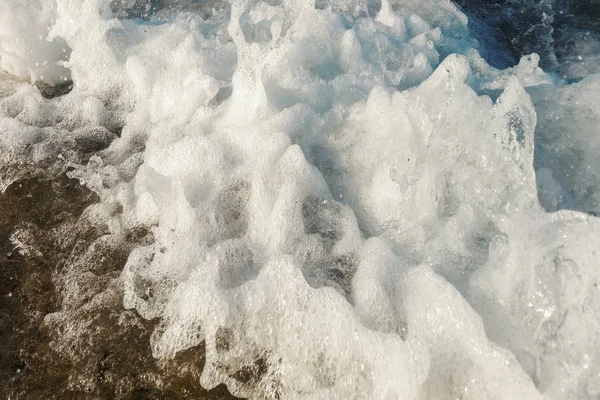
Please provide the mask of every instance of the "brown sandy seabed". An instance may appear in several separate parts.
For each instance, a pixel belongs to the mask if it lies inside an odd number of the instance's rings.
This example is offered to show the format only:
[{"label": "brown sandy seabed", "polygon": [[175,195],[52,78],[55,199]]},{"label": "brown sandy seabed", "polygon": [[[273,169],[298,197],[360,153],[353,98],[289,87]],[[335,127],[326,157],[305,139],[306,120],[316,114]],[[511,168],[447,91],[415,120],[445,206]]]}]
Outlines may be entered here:
[{"label": "brown sandy seabed", "polygon": [[[132,245],[153,240],[147,231],[130,232],[121,244],[107,239],[107,229],[86,219],[85,208],[98,201],[97,195],[63,173],[53,177],[30,176],[13,183],[0,196],[0,399],[62,399],[235,399],[222,384],[209,392],[200,386],[199,379],[205,361],[204,344],[178,353],[174,360],[162,361],[152,358],[149,338],[157,322],[143,319],[134,310],[124,310],[122,301],[123,295],[118,279]],[[261,373],[259,364],[239,371],[232,376],[244,383],[251,383]],[[39,87],[45,97],[54,97],[68,91],[69,87],[59,88]],[[66,291],[61,286],[65,280],[78,289]]]}]

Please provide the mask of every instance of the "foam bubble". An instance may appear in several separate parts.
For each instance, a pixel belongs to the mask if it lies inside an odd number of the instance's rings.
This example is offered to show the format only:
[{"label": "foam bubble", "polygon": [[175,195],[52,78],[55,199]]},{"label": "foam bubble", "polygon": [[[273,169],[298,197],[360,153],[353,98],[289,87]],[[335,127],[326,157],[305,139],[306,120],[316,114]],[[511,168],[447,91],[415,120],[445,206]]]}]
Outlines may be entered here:
[{"label": "foam bubble", "polygon": [[49,36],[49,29],[56,16],[56,5],[52,2],[37,0],[24,2],[16,0],[2,0],[0,4],[0,35],[2,39],[0,43],[0,70],[35,81],[41,81],[53,85],[66,81],[70,78],[70,72],[65,63],[69,56],[70,49],[63,38],[53,38]]},{"label": "foam bubble", "polygon": [[[72,50],[68,64],[74,84],[71,94],[45,101],[25,82],[2,86],[0,129],[10,133],[2,143],[14,160],[30,159],[29,150],[55,137],[104,141],[111,129],[120,135],[108,148],[71,163],[75,175],[101,195],[108,228],[116,237],[135,227],[152,231],[153,242],[138,245],[130,254],[121,277],[125,307],[136,309],[144,318],[160,320],[150,343],[156,358],[171,358],[179,351],[205,342],[207,363],[200,382],[207,388],[224,382],[233,394],[254,398],[564,398],[593,398],[597,393],[597,323],[597,297],[594,244],[600,234],[595,217],[568,210],[549,215],[541,206],[596,211],[594,126],[596,75],[567,86],[541,71],[537,56],[525,57],[517,67],[501,71],[486,65],[467,29],[467,18],[451,3],[440,1],[362,3],[298,1],[239,1],[206,15],[175,11],[168,20],[122,20],[115,17],[105,1],[57,0],[50,36],[65,41]],[[574,181],[564,164],[579,172]]]}]

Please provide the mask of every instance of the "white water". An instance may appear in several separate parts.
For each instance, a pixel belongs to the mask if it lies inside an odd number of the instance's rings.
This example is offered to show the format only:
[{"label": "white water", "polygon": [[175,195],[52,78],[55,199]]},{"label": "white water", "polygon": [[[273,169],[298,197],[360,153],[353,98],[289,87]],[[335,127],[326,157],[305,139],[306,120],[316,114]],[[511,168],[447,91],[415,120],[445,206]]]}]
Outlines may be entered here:
[{"label": "white water", "polygon": [[[600,396],[600,273],[597,267],[600,223],[596,217],[573,210],[599,213],[600,74],[568,86],[537,68],[537,56],[524,57],[517,67],[502,71],[490,67],[477,53],[478,42],[470,36],[466,17],[450,2],[439,0],[382,2],[380,11],[361,2],[292,0],[264,2],[233,1],[231,6],[220,4],[206,21],[196,12],[163,12],[149,21],[116,19],[107,4],[99,0],[0,1],[0,69],[26,80],[53,83],[73,79],[72,93],[46,101],[32,84],[11,79],[0,80],[0,140],[3,189],[43,160],[70,157],[80,139],[109,140],[113,129],[123,126],[120,138],[71,173],[100,194],[107,223],[116,239],[137,226],[151,228],[156,242],[132,250],[122,275],[125,307],[161,321],[152,338],[153,355],[162,359],[206,341],[207,361],[201,381],[206,388],[225,382],[232,393],[252,398],[387,399],[594,399]],[[259,361],[267,367],[263,375],[243,383],[234,373]],[[534,148],[540,161],[534,172]]]}]

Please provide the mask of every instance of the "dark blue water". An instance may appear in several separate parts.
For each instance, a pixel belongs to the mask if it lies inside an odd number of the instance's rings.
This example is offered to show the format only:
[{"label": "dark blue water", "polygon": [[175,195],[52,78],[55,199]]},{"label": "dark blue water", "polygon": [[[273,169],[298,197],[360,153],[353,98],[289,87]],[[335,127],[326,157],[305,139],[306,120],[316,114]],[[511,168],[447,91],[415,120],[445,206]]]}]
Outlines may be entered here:
[{"label": "dark blue water", "polygon": [[568,80],[576,80],[592,73],[600,72],[600,64],[598,56],[600,52],[600,0],[455,0],[470,18],[470,28],[473,34],[481,43],[481,53],[491,64],[499,68],[504,68],[516,63],[522,55],[537,53],[541,57],[540,66],[544,69]]}]

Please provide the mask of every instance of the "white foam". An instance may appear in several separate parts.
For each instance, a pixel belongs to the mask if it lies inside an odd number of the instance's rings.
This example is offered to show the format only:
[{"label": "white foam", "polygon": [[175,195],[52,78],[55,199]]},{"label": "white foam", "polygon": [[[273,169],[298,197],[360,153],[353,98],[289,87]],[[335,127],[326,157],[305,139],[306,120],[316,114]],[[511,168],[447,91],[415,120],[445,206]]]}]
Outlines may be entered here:
[{"label": "white foam", "polygon": [[64,62],[69,57],[70,49],[62,38],[53,39],[48,36],[49,27],[52,23],[56,15],[56,7],[53,1],[34,0],[30,1],[10,0],[1,0],[0,5],[0,71],[5,71],[34,81],[40,81],[51,84],[56,84],[68,80],[71,72],[65,67]]},{"label": "white foam", "polygon": [[[579,112],[589,112],[592,120],[599,115],[593,97],[597,76],[563,89],[537,67],[537,57],[524,58],[516,68],[500,72],[485,64],[468,33],[466,17],[452,4],[444,1],[383,2],[379,13],[362,3],[295,1],[276,3],[233,1],[230,12],[216,11],[207,19],[181,12],[166,22],[117,20],[102,1],[58,0],[50,36],[64,39],[72,50],[68,63],[75,89],[63,98],[44,102],[26,83],[27,96],[10,93],[2,98],[2,127],[23,142],[31,142],[46,108],[54,115],[69,116],[68,104],[83,116],[66,118],[86,127],[124,124],[120,138],[73,173],[100,194],[106,207],[121,207],[108,224],[116,235],[139,225],[152,230],[156,242],[133,249],[122,275],[125,306],[161,321],[151,340],[154,356],[164,358],[205,341],[208,357],[201,383],[207,388],[225,382],[232,393],[253,398],[502,398],[591,399],[598,394],[598,324],[598,295],[594,244],[600,237],[597,219],[570,211],[549,214],[539,205],[537,186],[544,204],[565,205],[565,188],[589,188],[588,204],[596,208],[595,147],[582,145],[597,132]],[[558,166],[574,148],[586,155],[580,159],[589,169],[570,182]],[[534,170],[534,140],[561,146],[537,174]],[[568,132],[585,129],[575,147],[565,144],[551,118],[557,113]],[[580,105],[569,109],[562,97],[580,98]],[[495,101],[479,92],[499,93]],[[24,99],[37,99],[39,106],[31,106]]]}]

